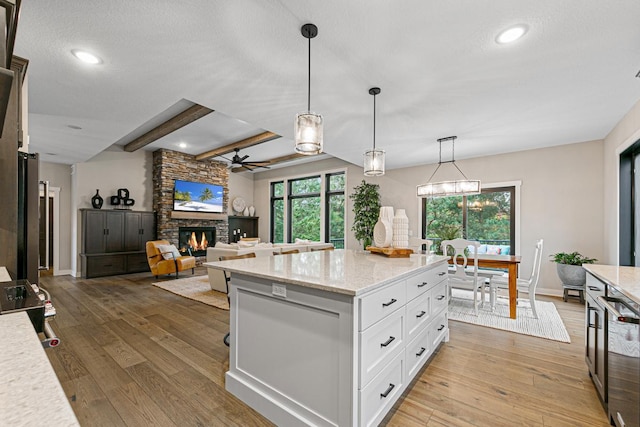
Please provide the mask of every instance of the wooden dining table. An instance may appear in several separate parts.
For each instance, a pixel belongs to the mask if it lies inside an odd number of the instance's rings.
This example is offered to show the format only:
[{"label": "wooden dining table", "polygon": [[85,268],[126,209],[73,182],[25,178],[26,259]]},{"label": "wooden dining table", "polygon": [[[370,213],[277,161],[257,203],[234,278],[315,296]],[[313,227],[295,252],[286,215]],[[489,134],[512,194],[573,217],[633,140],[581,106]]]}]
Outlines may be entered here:
[{"label": "wooden dining table", "polygon": [[[516,318],[517,288],[517,279],[518,267],[521,260],[521,256],[511,255],[496,255],[481,254],[477,255],[479,268],[488,268],[507,269],[509,274],[509,311],[511,320]],[[474,257],[471,254],[468,258],[467,265],[472,265],[474,261]],[[450,259],[449,264],[453,263]]]}]

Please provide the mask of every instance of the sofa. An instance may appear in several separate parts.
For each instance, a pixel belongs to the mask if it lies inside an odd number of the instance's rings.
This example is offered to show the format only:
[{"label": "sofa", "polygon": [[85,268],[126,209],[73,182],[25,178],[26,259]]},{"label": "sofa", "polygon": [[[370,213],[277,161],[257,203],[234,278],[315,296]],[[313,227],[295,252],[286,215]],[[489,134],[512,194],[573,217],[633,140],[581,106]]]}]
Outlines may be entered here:
[{"label": "sofa", "polygon": [[[215,246],[207,248],[206,261],[209,262],[219,261],[221,256],[232,256],[243,255],[249,253],[255,253],[256,257],[272,256],[278,253],[296,249],[300,252],[307,252],[313,250],[321,250],[334,247],[332,243],[315,242],[298,240],[296,243],[279,243],[275,244],[269,243],[260,243],[256,241],[242,241],[235,244],[229,244],[221,242],[217,242]],[[225,293],[227,292],[225,279],[223,271],[209,268],[208,273],[211,289]]]}]

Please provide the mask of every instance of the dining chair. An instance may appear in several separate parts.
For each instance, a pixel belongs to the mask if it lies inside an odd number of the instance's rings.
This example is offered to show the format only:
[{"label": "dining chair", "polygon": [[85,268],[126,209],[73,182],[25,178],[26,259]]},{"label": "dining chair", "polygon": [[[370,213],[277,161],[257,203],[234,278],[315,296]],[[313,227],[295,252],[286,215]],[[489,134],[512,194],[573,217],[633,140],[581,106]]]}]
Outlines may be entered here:
[{"label": "dining chair", "polygon": [[[222,261],[249,258],[254,258],[256,257],[255,253],[251,252],[246,254],[240,255],[236,255],[220,256],[218,260]],[[225,270],[223,270],[224,275],[226,284],[226,288],[227,298],[229,304],[229,308],[231,311],[231,306],[229,292],[229,284],[231,280],[230,274]],[[229,346],[230,344],[230,332],[227,332],[223,339],[224,345]]]},{"label": "dining chair", "polygon": [[[484,278],[479,278],[478,269],[477,251],[480,246],[479,242],[459,238],[451,240],[445,240],[441,242],[442,254],[449,254],[448,248],[453,248],[452,263],[451,261],[452,269],[449,274],[449,289],[456,288],[469,290],[473,290],[474,308],[475,314],[478,315],[478,301],[477,294],[479,289],[481,292],[481,301],[484,306],[485,292]],[[468,266],[468,257],[465,250],[472,251],[473,259],[473,266]]]},{"label": "dining chair", "polygon": [[[535,302],[535,292],[539,279],[541,265],[543,245],[543,239],[539,239],[536,243],[534,255],[534,259],[532,271],[528,279],[517,278],[517,290],[529,293],[528,294],[531,307],[533,312],[534,318],[538,319]],[[492,310],[495,309],[496,295],[498,289],[509,289],[509,276],[507,272],[505,274],[491,277],[490,282],[490,301]]]},{"label": "dining chair", "polygon": [[273,254],[275,255],[279,255],[294,254],[299,253],[299,250],[297,249],[289,249],[291,250],[279,251],[274,251]]}]

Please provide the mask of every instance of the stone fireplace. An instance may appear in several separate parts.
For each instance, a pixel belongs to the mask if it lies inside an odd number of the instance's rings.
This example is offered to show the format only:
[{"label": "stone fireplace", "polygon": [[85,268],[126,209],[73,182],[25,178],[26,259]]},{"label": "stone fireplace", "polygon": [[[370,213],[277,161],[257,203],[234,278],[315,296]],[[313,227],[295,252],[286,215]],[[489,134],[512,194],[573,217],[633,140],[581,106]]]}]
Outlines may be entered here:
[{"label": "stone fireplace", "polygon": [[[195,234],[196,245],[200,245],[199,241],[202,240],[202,230],[204,229],[208,246],[214,246],[217,241],[228,242],[228,222],[226,209],[228,205],[228,182],[229,174],[226,163],[212,160],[197,161],[195,156],[166,149],[158,149],[153,154],[153,203],[157,221],[157,238],[165,239],[174,244],[181,250],[186,250],[192,232],[183,236],[182,229],[201,230]],[[218,214],[199,212],[179,212],[173,211],[174,180],[182,180],[209,183],[222,186],[224,190],[223,204],[225,212]],[[206,247],[192,252],[195,257],[206,257]]]},{"label": "stone fireplace", "polygon": [[189,255],[189,249],[192,255],[197,257],[202,256],[206,256],[206,248],[215,246],[216,236],[216,227],[197,227],[191,226],[189,227],[179,227],[178,236],[179,250],[182,255]]}]

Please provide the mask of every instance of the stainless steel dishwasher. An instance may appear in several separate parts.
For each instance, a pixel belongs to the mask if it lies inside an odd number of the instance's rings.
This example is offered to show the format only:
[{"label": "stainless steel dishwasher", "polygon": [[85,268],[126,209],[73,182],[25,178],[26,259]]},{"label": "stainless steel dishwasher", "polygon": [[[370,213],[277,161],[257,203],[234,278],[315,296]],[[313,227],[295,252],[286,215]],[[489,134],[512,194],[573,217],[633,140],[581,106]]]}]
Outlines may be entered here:
[{"label": "stainless steel dishwasher", "polygon": [[618,427],[640,427],[640,305],[608,285],[608,296],[597,298],[607,311],[608,353],[607,385],[608,391],[608,409],[610,421]]}]

